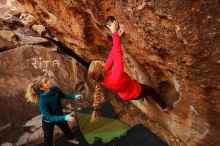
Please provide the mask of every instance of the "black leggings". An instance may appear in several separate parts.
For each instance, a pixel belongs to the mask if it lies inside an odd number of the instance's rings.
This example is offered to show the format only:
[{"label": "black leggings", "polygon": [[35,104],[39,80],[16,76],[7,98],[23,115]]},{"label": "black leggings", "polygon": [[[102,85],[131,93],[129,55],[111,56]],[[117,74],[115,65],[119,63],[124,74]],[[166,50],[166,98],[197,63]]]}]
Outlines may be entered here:
[{"label": "black leggings", "polygon": [[155,89],[147,85],[141,84],[141,86],[142,90],[140,94],[137,98],[133,99],[136,100],[144,98],[148,100],[150,100],[146,97],[149,96],[151,96],[154,100],[155,102],[159,104],[159,106],[163,109],[167,107],[166,103],[165,102],[161,96],[159,95]]},{"label": "black leggings", "polygon": [[73,137],[70,129],[66,121],[60,122],[50,122],[52,123],[46,122],[42,120],[42,125],[44,133],[44,142],[46,146],[52,146],[53,138],[52,139],[53,135],[54,127],[56,125],[62,130],[65,135],[69,140],[73,139]]}]

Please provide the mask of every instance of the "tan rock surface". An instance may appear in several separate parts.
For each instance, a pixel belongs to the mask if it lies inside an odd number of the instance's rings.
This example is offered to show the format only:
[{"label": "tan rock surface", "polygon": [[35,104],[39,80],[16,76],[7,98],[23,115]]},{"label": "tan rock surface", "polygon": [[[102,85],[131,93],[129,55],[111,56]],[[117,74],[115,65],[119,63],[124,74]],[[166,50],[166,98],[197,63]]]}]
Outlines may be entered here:
[{"label": "tan rock surface", "polygon": [[186,145],[215,146],[219,144],[220,134],[220,107],[220,75],[220,60],[219,56],[220,52],[220,38],[219,34],[220,26],[220,6],[218,1],[184,1],[174,0],[136,1],[96,0],[92,1],[86,0],[79,0],[71,1],[65,0],[61,1],[31,0],[19,0],[24,6],[26,10],[38,18],[52,33],[59,40],[67,46],[73,51],[87,61],[95,59],[100,59],[104,60],[108,53],[111,46],[111,40],[109,36],[108,31],[105,27],[105,20],[107,16],[112,15],[125,25],[126,31],[122,39],[126,53],[125,57],[126,67],[132,77],[143,83],[147,83],[160,90],[165,99],[174,103],[174,109],[167,114],[162,113],[153,102],[139,101],[133,103],[149,116],[153,121],[158,121],[176,137],[183,141]]},{"label": "tan rock surface", "polygon": [[[29,2],[25,0],[20,0],[24,5],[26,10],[39,17],[44,24],[50,29],[55,36],[75,52],[86,60],[91,60],[95,58],[104,59],[106,56],[111,42],[108,38],[107,30],[104,26],[106,17],[112,15],[125,25],[126,32],[122,40],[128,54],[131,54],[126,59],[127,66],[134,78],[142,82],[146,82],[159,89],[167,98],[175,103],[174,110],[168,114],[163,114],[154,104],[145,102],[146,103],[135,102],[135,104],[154,120],[158,120],[176,136],[189,145],[215,145],[219,143],[219,125],[220,119],[215,117],[220,117],[219,102],[220,77],[219,60],[219,19],[219,3],[212,1],[204,1],[196,2],[172,0],[173,1],[113,1],[115,0],[89,1],[80,0],[74,1],[46,1],[42,0]],[[135,59],[137,65],[133,66]]]},{"label": "tan rock surface", "polygon": [[55,85],[59,86],[65,93],[79,93],[83,95],[80,100],[63,100],[64,107],[68,109],[68,113],[75,109],[90,106],[92,102],[90,97],[93,92],[93,86],[87,77],[85,68],[73,58],[58,51],[58,47],[53,44],[44,38],[40,37],[37,33],[22,24],[20,20],[15,17],[8,14],[1,14],[0,21],[1,24],[0,29],[0,99],[0,107],[1,111],[0,118],[0,145],[21,145],[25,144],[29,145],[29,143],[38,140],[38,142],[42,142],[43,137],[41,125],[41,119],[39,110],[37,106],[30,103],[27,103],[24,97],[25,91],[28,85],[38,76],[46,76],[52,78]]}]

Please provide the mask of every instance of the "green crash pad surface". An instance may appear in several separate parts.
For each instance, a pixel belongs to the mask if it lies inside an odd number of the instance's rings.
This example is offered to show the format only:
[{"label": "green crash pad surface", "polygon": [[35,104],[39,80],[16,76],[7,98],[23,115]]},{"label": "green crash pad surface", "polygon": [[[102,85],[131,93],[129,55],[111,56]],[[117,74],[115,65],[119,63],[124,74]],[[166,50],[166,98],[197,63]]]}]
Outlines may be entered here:
[{"label": "green crash pad surface", "polygon": [[92,113],[93,112],[91,108],[87,108],[77,112],[76,113],[77,122],[78,122],[81,132],[86,140],[89,144],[93,144],[96,138],[102,139],[102,143],[106,143],[110,141],[115,138],[122,136],[129,130],[129,126],[117,120],[117,117],[112,106],[109,102],[105,102],[101,104],[98,110],[98,120],[94,122],[90,122],[90,118]]}]

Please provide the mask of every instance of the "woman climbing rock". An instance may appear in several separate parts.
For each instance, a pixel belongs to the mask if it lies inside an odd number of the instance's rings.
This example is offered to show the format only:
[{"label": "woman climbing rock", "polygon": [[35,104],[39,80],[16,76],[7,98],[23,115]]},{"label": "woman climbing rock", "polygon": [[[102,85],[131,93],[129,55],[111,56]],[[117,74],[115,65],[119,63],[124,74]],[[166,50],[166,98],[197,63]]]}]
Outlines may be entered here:
[{"label": "woman climbing rock", "polygon": [[51,82],[45,78],[40,78],[35,81],[28,86],[27,91],[25,96],[27,100],[28,101],[38,105],[43,115],[42,124],[43,129],[44,133],[44,141],[46,146],[52,146],[52,141],[54,126],[57,125],[63,132],[68,139],[68,142],[71,143],[75,144],[79,144],[79,143],[75,138],[74,140],[70,129],[67,123],[67,121],[74,121],[75,119],[74,115],[72,114],[67,115],[63,115],[61,102],[61,98],[72,99],[78,99],[82,96],[79,94],[66,94],[61,91],[58,87],[54,86],[52,86]]},{"label": "woman climbing rock", "polygon": [[141,84],[134,80],[125,72],[124,71],[124,61],[122,56],[123,46],[121,46],[120,41],[120,36],[122,35],[123,31],[119,30],[119,24],[115,19],[111,24],[107,19],[107,26],[110,30],[112,35],[113,41],[113,46],[111,51],[106,61],[106,62],[101,61],[97,60],[91,62],[88,71],[88,76],[92,79],[100,83],[107,88],[116,91],[120,98],[127,101],[130,100],[136,100],[144,98],[148,99],[147,98],[147,96],[151,96],[154,100],[161,107],[164,112],[167,112],[169,109],[165,102],[157,92],[156,90],[148,85]]}]

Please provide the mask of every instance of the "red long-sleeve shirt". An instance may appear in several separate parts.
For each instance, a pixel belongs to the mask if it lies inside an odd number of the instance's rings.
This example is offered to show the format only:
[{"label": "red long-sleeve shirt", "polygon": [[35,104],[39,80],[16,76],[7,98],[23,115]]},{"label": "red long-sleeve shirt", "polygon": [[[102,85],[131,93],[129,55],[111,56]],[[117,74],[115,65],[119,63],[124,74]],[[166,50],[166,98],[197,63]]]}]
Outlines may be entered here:
[{"label": "red long-sleeve shirt", "polygon": [[117,32],[112,34],[113,42],[113,46],[111,51],[105,63],[105,69],[106,71],[104,79],[102,82],[102,83],[104,86],[117,92],[117,93],[122,99],[126,100],[130,100],[134,99],[139,96],[139,95],[141,91],[141,87],[139,83],[135,80],[132,80],[130,76],[126,73],[124,71],[124,62],[122,56],[122,51],[120,43],[120,39]]}]

